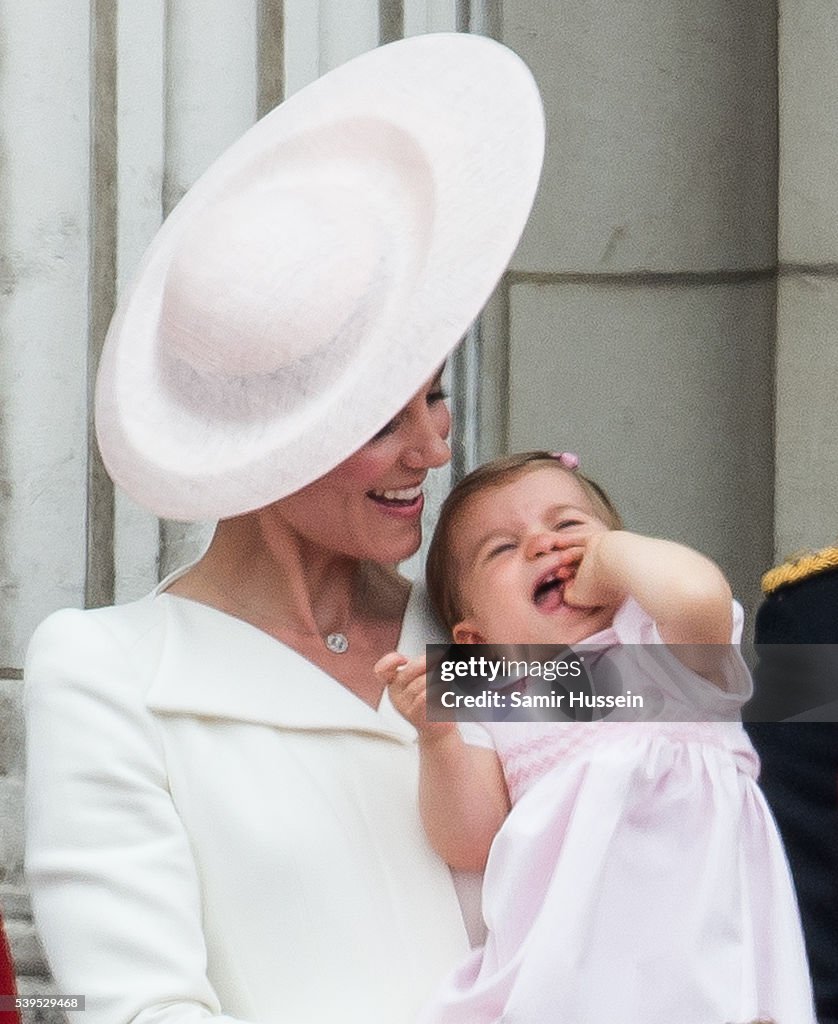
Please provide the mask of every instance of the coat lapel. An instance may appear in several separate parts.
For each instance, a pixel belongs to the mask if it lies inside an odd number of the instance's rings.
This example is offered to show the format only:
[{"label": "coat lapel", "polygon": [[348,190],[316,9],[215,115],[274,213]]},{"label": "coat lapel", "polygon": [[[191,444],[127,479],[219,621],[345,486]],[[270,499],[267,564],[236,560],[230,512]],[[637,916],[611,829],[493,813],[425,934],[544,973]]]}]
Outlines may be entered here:
[{"label": "coat lapel", "polygon": [[415,730],[397,714],[386,692],[377,710],[364,703],[341,684],[293,650],[249,624],[210,607],[164,593],[156,597],[164,622],[164,634],[158,667],[146,697],[146,704],[154,713],[224,719],[268,725],[286,729],[366,732],[410,744],[415,740]]}]

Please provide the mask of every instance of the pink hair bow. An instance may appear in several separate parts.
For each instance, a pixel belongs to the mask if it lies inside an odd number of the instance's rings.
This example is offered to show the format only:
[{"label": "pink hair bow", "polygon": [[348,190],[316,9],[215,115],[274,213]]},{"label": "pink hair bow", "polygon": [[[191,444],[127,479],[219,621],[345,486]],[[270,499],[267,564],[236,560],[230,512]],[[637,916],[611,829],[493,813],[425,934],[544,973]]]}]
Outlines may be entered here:
[{"label": "pink hair bow", "polygon": [[570,470],[576,470],[580,464],[580,460],[578,455],[572,452],[562,451],[564,452],[551,452],[551,457],[555,459],[564,467]]}]

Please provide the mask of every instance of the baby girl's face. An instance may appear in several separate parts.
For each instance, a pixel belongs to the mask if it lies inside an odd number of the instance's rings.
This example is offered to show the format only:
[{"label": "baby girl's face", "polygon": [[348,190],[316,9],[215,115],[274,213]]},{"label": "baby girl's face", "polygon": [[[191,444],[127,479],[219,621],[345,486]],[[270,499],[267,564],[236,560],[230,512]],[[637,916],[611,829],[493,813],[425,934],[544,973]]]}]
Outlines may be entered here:
[{"label": "baby girl's face", "polygon": [[568,564],[569,549],[581,549],[592,535],[608,531],[608,527],[597,517],[585,492],[570,473],[547,466],[527,472],[509,483],[482,492],[472,497],[460,512],[455,527],[453,550],[461,601],[467,618],[454,628],[454,639],[461,643],[577,643],[612,623],[615,607],[581,608],[564,603],[564,576],[575,573],[575,563]]}]

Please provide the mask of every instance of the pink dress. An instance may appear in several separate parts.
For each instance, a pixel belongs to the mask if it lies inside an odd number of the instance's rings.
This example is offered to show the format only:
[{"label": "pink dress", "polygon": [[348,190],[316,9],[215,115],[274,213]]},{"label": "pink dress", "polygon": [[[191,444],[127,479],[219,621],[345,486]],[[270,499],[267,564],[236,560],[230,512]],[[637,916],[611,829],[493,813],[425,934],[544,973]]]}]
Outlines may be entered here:
[{"label": "pink dress", "polygon": [[[784,851],[757,781],[759,763],[737,717],[751,690],[750,677],[736,647],[732,648],[724,691],[686,669],[662,643],[654,623],[631,599],[619,611],[612,626],[586,643],[657,645],[632,648],[632,689],[652,698],[662,720],[462,724],[466,741],[494,748],[501,759],[513,806],[491,849],[482,890],[488,940],[450,977],[420,1020],[426,1024],[738,1024],[766,1016],[779,1024],[814,1024],[811,989],[797,907]],[[737,605],[733,641],[738,644],[743,616]]]}]

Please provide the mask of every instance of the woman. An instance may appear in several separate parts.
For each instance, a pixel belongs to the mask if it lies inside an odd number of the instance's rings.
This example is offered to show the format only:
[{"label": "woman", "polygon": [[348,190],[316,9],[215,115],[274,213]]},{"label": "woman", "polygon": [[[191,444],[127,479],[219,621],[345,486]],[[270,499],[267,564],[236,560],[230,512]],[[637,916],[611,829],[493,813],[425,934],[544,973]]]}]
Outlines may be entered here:
[{"label": "woman", "polygon": [[102,455],[115,481],[160,516],[221,519],[206,555],[147,598],[119,608],[60,612],[41,624],[27,660],[29,874],[36,920],[60,989],[86,994],[87,1024],[188,1024],[195,1021],[408,1023],[438,978],[467,943],[449,872],[424,841],[417,811],[415,734],[394,712],[371,668],[391,648],[415,650],[432,637],[421,599],[391,568],[418,548],[424,475],[447,460],[448,413],[439,385],[440,365],[487,297],[517,243],[535,191],[543,147],[543,123],[536,87],[518,59],[488,39],[453,35],[419,37],[373,51],[316,82],[254,127],[211,168],[161,229],[111,327],[97,383],[96,419]]}]

